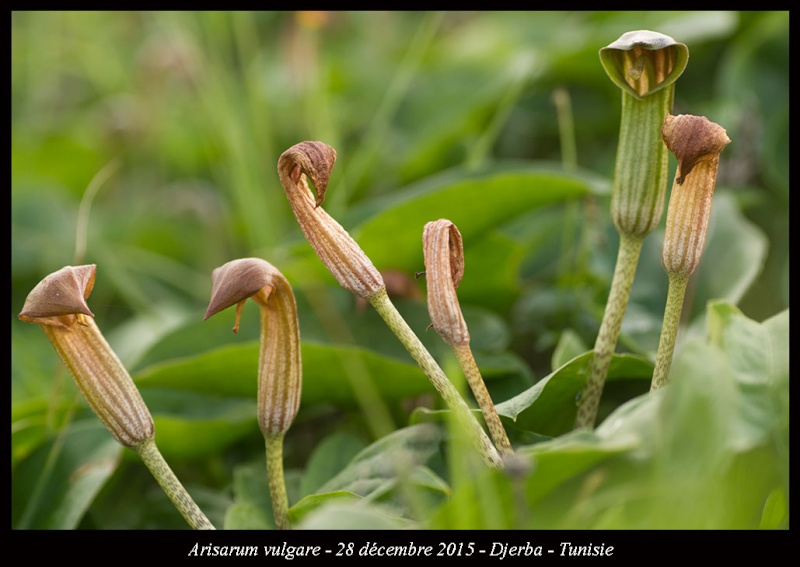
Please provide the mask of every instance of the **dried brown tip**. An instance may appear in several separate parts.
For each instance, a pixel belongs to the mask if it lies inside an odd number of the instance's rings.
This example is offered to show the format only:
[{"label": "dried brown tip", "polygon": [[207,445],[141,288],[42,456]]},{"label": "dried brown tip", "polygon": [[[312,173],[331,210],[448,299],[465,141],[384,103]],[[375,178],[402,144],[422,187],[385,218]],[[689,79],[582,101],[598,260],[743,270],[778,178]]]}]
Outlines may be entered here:
[{"label": "dried brown tip", "polygon": [[247,299],[253,297],[266,288],[264,299],[268,298],[275,275],[280,273],[273,265],[259,258],[245,258],[231,261],[212,271],[212,290],[210,302],[203,320],[233,305],[237,306],[235,318],[234,332],[238,332],[240,318],[243,305]]},{"label": "dried brown tip", "polygon": [[256,258],[245,258],[231,261],[213,270],[212,275],[212,289],[210,302],[203,320],[231,306],[239,303],[254,295],[271,281],[271,277],[275,270],[273,266],[264,260]]},{"label": "dried brown tip", "polygon": [[684,115],[667,115],[661,130],[664,142],[667,147],[678,159],[678,174],[675,181],[680,185],[696,165],[701,161],[711,159],[719,155],[724,148],[730,141],[724,128],[702,116]]},{"label": "dried brown tip", "polygon": [[[319,258],[339,283],[359,297],[367,299],[384,289],[384,282],[379,272],[359,246],[341,225],[319,206],[323,202],[330,174],[336,159],[336,151],[322,142],[301,142],[285,151],[279,158],[278,169],[279,178],[293,212],[306,238]],[[314,183],[317,196],[316,201],[312,198],[307,178]]]},{"label": "dried brown tip", "polygon": [[48,325],[69,326],[77,320],[79,316],[87,316],[94,317],[86,302],[94,286],[96,271],[96,264],[77,266],[67,266],[47,276],[31,290],[18,317],[23,321]]},{"label": "dried brown tip", "polygon": [[301,174],[305,174],[312,183],[316,194],[314,208],[319,207],[324,201],[329,180],[337,155],[335,149],[322,142],[314,141],[307,141],[296,144],[288,149],[280,156],[278,164],[279,172],[287,176],[295,183],[299,182]]},{"label": "dried brown tip", "polygon": [[449,220],[442,219],[425,224],[423,234],[423,248],[428,296],[428,309],[433,327],[447,343],[451,345],[468,343],[470,338],[456,294],[456,289],[462,279],[464,271],[463,242],[460,233],[455,225]]}]

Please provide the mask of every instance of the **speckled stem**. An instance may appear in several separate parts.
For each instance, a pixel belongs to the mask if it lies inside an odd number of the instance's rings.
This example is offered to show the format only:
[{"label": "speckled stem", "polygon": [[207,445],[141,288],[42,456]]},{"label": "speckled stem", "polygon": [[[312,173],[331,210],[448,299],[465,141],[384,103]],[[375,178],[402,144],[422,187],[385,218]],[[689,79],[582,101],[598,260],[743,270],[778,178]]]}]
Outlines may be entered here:
[{"label": "speckled stem", "polygon": [[464,400],[419,339],[405,321],[387,295],[385,288],[366,298],[381,316],[390,328],[428,377],[434,387],[459,421],[472,438],[476,447],[487,465],[493,468],[502,468],[502,458],[488,436],[472,413]]},{"label": "speckled stem", "polygon": [[203,513],[177,478],[159,451],[154,440],[150,439],[133,448],[139,455],[158,483],[190,526],[196,530],[214,530],[215,528]]},{"label": "speckled stem", "polygon": [[503,426],[468,343],[457,345],[453,345],[452,348],[457,357],[472,392],[481,410],[489,432],[500,454],[504,456],[514,453],[507,434]]},{"label": "speckled stem", "polygon": [[575,428],[593,428],[597,415],[599,404],[611,359],[615,350],[634,278],[643,240],[642,236],[621,234],[617,262],[604,315],[596,341],[588,379],[580,397]]},{"label": "speckled stem", "polygon": [[684,298],[689,277],[683,274],[670,274],[667,299],[653,378],[651,384],[651,392],[655,391],[668,383],[670,369],[678,332]]},{"label": "speckled stem", "polygon": [[266,457],[266,466],[276,528],[280,530],[291,530],[288,501],[284,477],[283,462],[283,452],[284,434],[275,434],[273,435],[265,435]]}]

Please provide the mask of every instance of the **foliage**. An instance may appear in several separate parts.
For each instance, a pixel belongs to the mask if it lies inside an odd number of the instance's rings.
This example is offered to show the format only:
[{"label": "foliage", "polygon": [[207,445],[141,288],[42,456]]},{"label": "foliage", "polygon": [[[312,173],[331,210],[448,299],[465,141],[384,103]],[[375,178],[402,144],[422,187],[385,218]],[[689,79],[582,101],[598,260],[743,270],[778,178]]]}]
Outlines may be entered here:
[{"label": "foliage", "polygon": [[[89,302],[99,325],[137,383],[155,419],[158,446],[214,525],[226,528],[271,528],[273,524],[255,408],[258,317],[255,305],[247,304],[236,336],[231,312],[201,321],[210,295],[212,269],[238,257],[260,256],[281,269],[297,293],[304,372],[300,415],[286,437],[285,453],[291,518],[305,528],[788,528],[788,107],[788,12],[551,12],[12,12],[12,393],[11,398],[12,526],[16,528],[186,528],[136,456],[116,445],[89,411],[41,331],[16,319],[27,294],[43,276],[69,264],[97,263],[97,281]],[[619,124],[619,89],[606,78],[597,56],[598,49],[631,29],[658,29],[690,47],[689,65],[676,84],[675,113],[698,113],[726,127],[732,142],[722,155],[706,251],[690,285],[670,388],[647,395],[668,283],[660,261],[663,226],[646,239],[595,432],[571,432],[576,402],[611,280],[617,236],[609,221],[609,189]],[[401,271],[419,291],[396,299],[399,310],[466,396],[456,360],[429,325],[423,293],[421,230],[430,219],[449,218],[463,234],[466,272],[458,290],[479,365],[519,455],[505,472],[487,472],[452,425],[427,380],[376,314],[339,287],[313,254],[293,219],[275,170],[279,153],[301,140],[323,140],[339,152],[324,207],[354,236],[379,269]]]}]

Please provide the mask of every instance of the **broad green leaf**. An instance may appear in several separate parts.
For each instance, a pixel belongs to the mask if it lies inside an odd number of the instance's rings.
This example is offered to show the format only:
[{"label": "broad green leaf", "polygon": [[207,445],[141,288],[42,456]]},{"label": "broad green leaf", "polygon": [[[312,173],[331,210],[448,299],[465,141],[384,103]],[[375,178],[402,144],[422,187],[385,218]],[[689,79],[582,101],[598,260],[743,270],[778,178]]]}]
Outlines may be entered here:
[{"label": "broad green leaf", "polygon": [[268,519],[267,518],[263,509],[249,502],[236,502],[229,507],[226,511],[224,521],[224,530],[257,530],[274,529],[274,520]]},{"label": "broad green leaf", "polygon": [[[714,195],[705,248],[699,264],[690,281],[691,294],[687,298],[682,314],[683,320],[691,321],[686,334],[703,335],[705,330],[706,305],[709,301],[722,300],[734,304],[739,302],[761,271],[767,254],[767,241],[762,231],[741,213],[735,201],[724,187],[718,187]],[[644,240],[630,301],[623,324],[623,331],[642,351],[655,352],[657,348],[667,293],[668,281],[661,262],[661,249],[663,242],[663,230],[659,230]]]},{"label": "broad green leaf", "polygon": [[234,321],[234,310],[228,309],[204,321],[202,319],[203,314],[200,308],[195,321],[185,320],[178,326],[165,333],[144,353],[140,356],[130,371],[135,376],[143,369],[151,367],[156,363],[183,358],[189,358],[229,345],[240,345],[246,341],[259,339],[259,313],[257,304],[251,300],[244,303],[238,334],[232,332]]},{"label": "broad green leaf", "polygon": [[[347,509],[355,503],[361,501],[362,497],[354,493],[342,490],[308,495],[290,508],[289,513],[289,517],[293,525],[303,521],[306,517],[313,512],[323,507],[332,503],[337,506],[341,506]],[[336,526],[330,526],[331,530]]]},{"label": "broad green leaf", "polygon": [[219,454],[220,451],[246,436],[252,434],[258,430],[256,419],[256,409],[254,404],[241,404],[242,411],[240,416],[234,419],[226,418],[199,420],[189,420],[179,416],[160,414],[153,415],[158,438],[158,445],[165,457],[172,458],[195,458]]},{"label": "broad green leaf", "polygon": [[583,342],[576,332],[570,329],[566,329],[561,335],[552,356],[551,364],[551,368],[556,369],[562,366],[582,353],[587,352],[587,346]]},{"label": "broad green leaf", "polygon": [[462,235],[465,250],[469,250],[471,243],[496,226],[534,208],[579,197],[588,193],[603,191],[603,185],[595,179],[549,168],[526,165],[494,165],[472,172],[450,171],[429,179],[403,191],[392,198],[392,203],[350,232],[379,269],[393,268],[408,271],[418,270],[423,265],[421,241],[423,227],[427,222],[445,217],[455,223]]},{"label": "broad green leaf", "polygon": [[233,503],[225,510],[224,529],[274,529],[274,520],[266,468],[264,463],[251,463],[236,466],[233,473]]},{"label": "broad green leaf", "polygon": [[[434,516],[431,525],[435,529],[511,529],[525,527],[532,521],[542,522],[543,518],[539,517],[540,501],[557,490],[563,485],[571,486],[576,478],[590,470],[603,461],[624,453],[636,445],[628,441],[619,442],[612,440],[598,438],[594,433],[581,431],[570,433],[557,439],[518,449],[515,459],[507,463],[506,471],[489,471],[474,479],[457,487],[453,494]],[[551,529],[561,525],[565,508],[561,506],[562,518],[552,518]],[[492,501],[481,501],[481,493],[489,490],[494,496]]]},{"label": "broad green leaf", "polygon": [[737,382],[753,384],[764,384],[769,380],[771,367],[769,337],[764,326],[744,316],[743,312],[731,304],[719,301],[709,303],[707,311],[707,323],[709,342],[720,347],[725,351]]},{"label": "broad green leaf", "polygon": [[[782,526],[786,517],[781,499],[788,486],[788,436],[774,436],[779,427],[775,418],[764,420],[765,392],[752,386],[761,384],[753,377],[774,367],[781,376],[787,363],[767,364],[776,349],[779,359],[788,354],[788,311],[760,325],[748,319],[731,304],[717,302],[709,305],[710,338],[688,340],[676,354],[670,385],[656,392],[643,394],[618,407],[592,432],[570,432],[552,440],[516,448],[522,462],[512,464],[511,475],[496,473],[455,489],[454,494],[435,517],[444,526],[502,529],[508,525],[536,528],[695,529],[747,529]],[[471,504],[488,485],[508,506],[507,515],[486,522],[486,506]],[[525,483],[525,499],[520,501],[515,483]],[[766,349],[773,332],[778,346]]]},{"label": "broad green leaf", "polygon": [[346,490],[366,497],[380,488],[388,481],[393,483],[399,475],[406,474],[416,466],[423,465],[439,451],[439,446],[443,439],[442,433],[437,425],[430,424],[421,424],[398,430],[372,444],[357,454],[345,468],[321,487],[320,492],[328,492],[336,490]]},{"label": "broad green leaf", "polygon": [[743,215],[733,199],[723,188],[715,192],[707,238],[707,244],[695,275],[697,282],[693,297],[693,314],[704,315],[707,302],[714,299],[725,300],[736,305],[761,271],[766,257],[768,244],[763,232]]},{"label": "broad green leaf", "polygon": [[788,388],[789,372],[789,354],[790,350],[789,339],[790,335],[789,314],[789,310],[787,309],[764,321],[763,325],[767,332],[770,347],[769,351],[770,357],[770,379],[777,388],[784,387]]},{"label": "broad green leaf", "polygon": [[673,360],[668,388],[660,405],[657,419],[661,421],[662,430],[658,458],[665,475],[676,474],[689,480],[699,480],[697,475],[713,470],[721,470],[728,464],[731,453],[731,445],[739,436],[739,399],[738,390],[732,376],[732,370],[721,349],[702,340],[692,340],[683,344]]},{"label": "broad green leaf", "polygon": [[739,407],[742,416],[737,422],[741,428],[736,439],[738,445],[745,447],[757,446],[767,436],[780,432],[780,424],[786,414],[781,410],[788,395],[788,371],[789,357],[788,310],[762,324],[747,318],[737,307],[721,302],[710,302],[708,308],[709,341],[722,349],[731,368],[731,376],[740,390],[748,394],[740,398],[742,402]]},{"label": "broad green leaf", "polygon": [[257,405],[254,399],[239,397],[222,397],[201,392],[167,387],[141,387],[140,391],[154,419],[157,444],[165,458],[190,458],[218,454],[221,450],[242,437],[258,431],[257,420]]},{"label": "broad green leaf", "polygon": [[374,487],[364,499],[381,504],[394,515],[419,521],[426,521],[428,517],[428,511],[439,505],[451,495],[451,489],[447,482],[427,466],[418,465],[407,470],[398,469],[396,477],[374,482]]},{"label": "broad green leaf", "polygon": [[[385,399],[399,399],[432,391],[432,387],[424,374],[418,367],[356,347],[333,346],[304,342],[302,346],[303,380],[301,406],[317,403],[353,404],[355,400],[350,379],[353,368],[362,369]],[[224,347],[188,358],[156,364],[141,371],[134,378],[143,392],[149,388],[169,388],[179,391],[192,391],[221,396],[256,397],[257,386],[258,342],[250,341],[244,344]]]},{"label": "broad green leaf", "polygon": [[[497,411],[501,415],[512,419],[518,428],[544,435],[557,436],[572,429],[577,411],[577,397],[584,385],[592,352],[587,352],[575,358],[515,397],[497,405]],[[604,398],[615,382],[632,381],[642,385],[635,390],[647,391],[653,370],[652,363],[633,355],[618,354],[613,356],[608,373]]]},{"label": "broad green leaf", "polygon": [[438,445],[443,437],[436,425],[427,424],[409,427],[397,431],[377,441],[354,456],[347,466],[322,486],[319,491],[323,494],[343,492],[349,495],[363,496],[367,501],[382,504],[384,511],[399,518],[410,518],[425,519],[427,510],[437,505],[449,494],[450,490],[446,482],[425,464],[438,453]]},{"label": "broad green leaf", "polygon": [[570,433],[552,441],[535,445],[526,451],[520,451],[521,455],[526,456],[531,460],[532,472],[526,483],[526,503],[533,508],[538,501],[558,486],[607,458],[621,454],[636,447],[636,443],[628,439],[620,440],[599,438],[596,434],[583,431]]},{"label": "broad green leaf", "polygon": [[358,452],[364,449],[364,442],[354,435],[346,432],[334,432],[320,441],[308,460],[301,480],[300,493],[304,495],[311,495],[328,480],[332,478],[344,468]]},{"label": "broad green leaf", "polygon": [[770,494],[765,503],[760,525],[760,529],[784,529],[788,528],[789,516],[787,496],[781,489],[775,489]]},{"label": "broad green leaf", "polygon": [[97,419],[73,423],[59,435],[41,446],[16,466],[12,478],[12,526],[16,529],[75,529],[95,497],[118,466],[123,450]]},{"label": "broad green leaf", "polygon": [[[302,520],[295,529],[308,530],[328,530],[332,529],[341,530],[388,530],[407,529],[414,526],[407,520],[394,516],[392,512],[383,506],[365,501],[356,502],[355,505],[341,503],[340,499],[335,499],[306,514]],[[354,554],[359,551],[355,549]]]},{"label": "broad green leaf", "polygon": [[473,239],[464,251],[465,274],[457,290],[460,303],[465,306],[471,304],[484,306],[505,313],[512,305],[520,290],[520,266],[525,254],[525,248],[521,243],[490,229],[482,237]]}]

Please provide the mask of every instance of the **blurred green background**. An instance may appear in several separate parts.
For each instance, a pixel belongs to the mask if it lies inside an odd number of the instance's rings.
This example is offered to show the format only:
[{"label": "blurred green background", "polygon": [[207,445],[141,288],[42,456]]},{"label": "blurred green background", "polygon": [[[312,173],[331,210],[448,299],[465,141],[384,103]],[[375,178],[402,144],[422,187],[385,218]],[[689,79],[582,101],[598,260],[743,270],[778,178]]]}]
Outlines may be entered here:
[{"label": "blurred green background", "polygon": [[[501,377],[491,388],[498,402],[510,398],[549,373],[556,363],[594,343],[616,255],[616,237],[608,219],[608,189],[612,177],[620,112],[620,93],[602,71],[596,52],[628,30],[649,29],[667,34],[690,47],[689,66],[677,83],[674,112],[703,115],[725,127],[732,142],[722,154],[710,243],[684,313],[687,325],[703,317],[707,299],[725,299],[737,305],[747,317],[760,322],[789,307],[789,12],[677,12],[17,12],[11,13],[12,45],[12,455],[16,466],[70,420],[76,392],[39,328],[16,320],[27,294],[44,276],[66,265],[97,263],[97,279],[89,304],[101,329],[137,380],[153,378],[150,364],[200,355],[207,349],[240,342],[231,332],[233,313],[223,313],[200,325],[210,294],[210,271],[233,258],[259,255],[281,268],[297,289],[304,343],[349,345],[402,360],[404,353],[321,268],[304,241],[279,184],[275,166],[282,151],[302,140],[323,140],[339,152],[324,207],[355,236],[381,270],[400,270],[405,291],[398,293],[401,309],[425,333],[424,281],[411,276],[423,268],[421,251],[403,242],[420,242],[425,215],[462,216],[468,253],[465,277],[459,292],[485,372]],[[655,349],[666,290],[657,231],[647,242],[619,348],[650,358]],[[468,219],[495,195],[518,194],[493,172],[525,171],[533,165],[556,173],[531,178],[566,184],[548,202],[515,211],[487,208],[486,219]],[[380,437],[407,417],[408,408],[390,403],[386,416],[373,416],[364,435],[356,415],[349,424],[366,442]],[[215,441],[231,460],[247,454],[258,430],[243,442],[239,431]],[[321,436],[312,426],[287,454],[301,467]],[[198,475],[205,485],[229,483],[224,461],[210,460]],[[496,184],[436,193],[471,175],[490,176]],[[257,337],[256,316],[243,323],[242,338]],[[308,423],[331,414],[329,410],[305,410]],[[430,210],[414,205],[419,195],[434,195]],[[330,399],[369,406],[346,392]],[[430,331],[425,339],[438,354],[445,352]],[[398,399],[419,394],[423,386],[394,393]],[[174,403],[152,394],[155,406]],[[350,378],[373,372],[368,364]],[[620,392],[623,401],[642,389]]]}]

